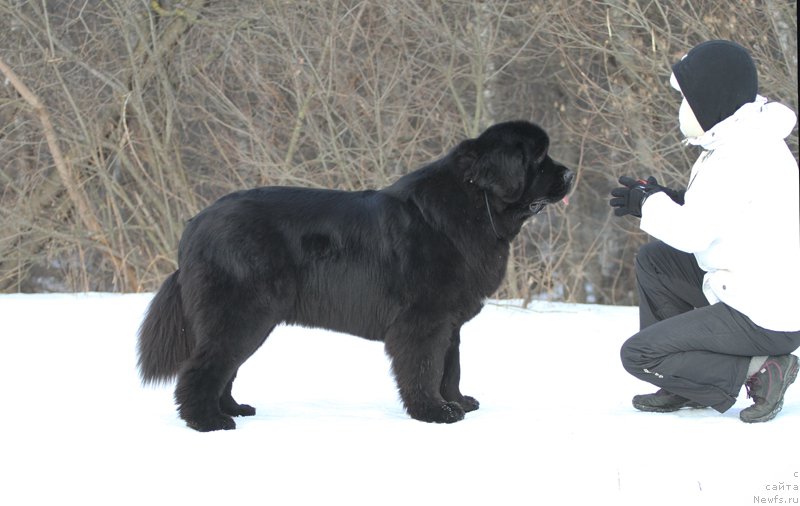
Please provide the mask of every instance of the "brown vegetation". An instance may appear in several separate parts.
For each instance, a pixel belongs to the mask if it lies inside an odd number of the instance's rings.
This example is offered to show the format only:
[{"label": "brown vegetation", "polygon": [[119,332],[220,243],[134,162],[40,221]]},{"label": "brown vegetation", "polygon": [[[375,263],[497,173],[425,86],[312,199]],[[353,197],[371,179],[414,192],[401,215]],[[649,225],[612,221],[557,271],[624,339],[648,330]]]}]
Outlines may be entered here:
[{"label": "brown vegetation", "polygon": [[[540,123],[553,135],[552,155],[578,170],[579,184],[568,208],[557,207],[531,221],[515,244],[507,281],[498,296],[617,303],[634,302],[632,260],[637,247],[646,240],[633,219],[611,219],[606,196],[620,174],[656,175],[662,183],[681,185],[696,152],[682,146],[676,120],[679,98],[668,86],[669,66],[696,43],[713,38],[732,38],[751,49],[759,69],[762,94],[797,109],[796,2],[771,1],[719,2],[621,0],[601,2],[544,1],[285,1],[130,0],[37,2],[0,0],[0,206],[0,291],[85,290],[152,291],[175,266],[176,246],[184,221],[223,193],[258,185],[302,185],[348,189],[377,188],[443,154],[451,145],[497,121],[520,118]],[[789,141],[797,153],[797,129]]]}]

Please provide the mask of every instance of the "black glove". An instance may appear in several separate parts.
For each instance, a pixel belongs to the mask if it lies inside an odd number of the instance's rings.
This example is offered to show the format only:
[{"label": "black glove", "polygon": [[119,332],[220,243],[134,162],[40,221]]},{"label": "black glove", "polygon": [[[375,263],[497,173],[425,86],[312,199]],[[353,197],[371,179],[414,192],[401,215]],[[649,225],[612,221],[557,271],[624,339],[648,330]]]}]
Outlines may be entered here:
[{"label": "black glove", "polygon": [[[629,214],[641,218],[641,208],[648,196],[663,190],[659,185],[650,183],[650,180],[647,181],[626,176],[619,177],[619,182],[622,186],[611,191],[612,198],[609,203],[614,209],[615,216],[624,216]],[[655,183],[655,178],[649,178]]]},{"label": "black glove", "polygon": [[647,179],[647,184],[658,188],[666,194],[676,203],[680,205],[685,205],[684,196],[687,190],[677,190],[665,187],[657,183],[655,177],[651,176]]},{"label": "black glove", "polygon": [[647,180],[635,179],[625,176],[621,176],[618,182],[624,186],[612,190],[611,194],[614,198],[609,201],[610,205],[615,208],[615,216],[623,216],[630,214],[637,217],[641,217],[641,208],[648,196],[654,193],[663,192],[669,196],[673,201],[680,205],[684,205],[684,200],[685,190],[676,190],[662,186],[657,181],[652,175]]}]

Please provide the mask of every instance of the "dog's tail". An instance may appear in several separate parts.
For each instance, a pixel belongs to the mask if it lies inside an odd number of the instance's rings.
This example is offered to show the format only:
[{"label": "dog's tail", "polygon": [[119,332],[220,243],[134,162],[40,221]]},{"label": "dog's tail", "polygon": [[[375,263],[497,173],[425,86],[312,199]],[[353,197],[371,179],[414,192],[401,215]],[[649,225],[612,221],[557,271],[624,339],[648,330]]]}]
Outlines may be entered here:
[{"label": "dog's tail", "polygon": [[185,323],[178,280],[178,271],[174,271],[164,282],[152,300],[139,330],[138,345],[138,366],[143,384],[166,383],[176,376],[182,363],[188,358],[194,347],[194,342]]}]

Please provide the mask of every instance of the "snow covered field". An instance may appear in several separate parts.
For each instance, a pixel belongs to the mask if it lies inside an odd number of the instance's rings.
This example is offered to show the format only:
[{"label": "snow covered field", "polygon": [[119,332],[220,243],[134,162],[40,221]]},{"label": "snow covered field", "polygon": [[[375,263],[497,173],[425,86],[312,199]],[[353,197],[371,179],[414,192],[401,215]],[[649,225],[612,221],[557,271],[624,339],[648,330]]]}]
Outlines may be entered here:
[{"label": "snow covered field", "polygon": [[429,425],[409,419],[400,404],[381,344],[320,330],[286,327],[278,329],[241,370],[233,391],[237,400],[257,407],[257,416],[237,419],[238,430],[203,434],[187,429],[174,412],[171,387],[141,388],[135,368],[135,334],[151,295],[80,294],[76,295],[0,295],[0,375],[3,403],[0,431],[0,505],[157,505],[232,504],[309,505],[426,505],[459,504],[501,505],[690,504],[707,505],[800,504],[800,384],[788,389],[784,411],[771,423],[750,426],[738,421],[738,411],[750,404],[743,392],[737,405],[723,416],[709,409],[657,415],[637,412],[629,405],[632,395],[655,390],[624,373],[617,356],[621,343],[637,329],[635,308],[536,303],[526,310],[496,301],[465,326],[462,336],[462,392],[480,399],[481,408],[454,425]]}]

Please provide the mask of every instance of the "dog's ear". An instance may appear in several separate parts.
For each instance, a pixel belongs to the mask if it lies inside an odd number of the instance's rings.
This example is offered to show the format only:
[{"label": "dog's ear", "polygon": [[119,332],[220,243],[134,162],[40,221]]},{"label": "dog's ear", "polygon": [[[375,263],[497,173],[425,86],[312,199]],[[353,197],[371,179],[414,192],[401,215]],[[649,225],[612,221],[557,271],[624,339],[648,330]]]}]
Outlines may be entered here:
[{"label": "dog's ear", "polygon": [[529,162],[524,149],[521,145],[514,146],[500,145],[482,153],[478,153],[472,159],[472,163],[465,171],[465,180],[509,203],[518,201],[522,196],[525,190],[526,174]]},{"label": "dog's ear", "polygon": [[537,165],[542,163],[546,157],[548,152],[549,146],[549,138],[545,135],[535,143],[535,145],[532,156],[534,161]]}]

